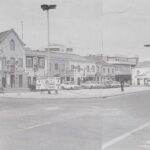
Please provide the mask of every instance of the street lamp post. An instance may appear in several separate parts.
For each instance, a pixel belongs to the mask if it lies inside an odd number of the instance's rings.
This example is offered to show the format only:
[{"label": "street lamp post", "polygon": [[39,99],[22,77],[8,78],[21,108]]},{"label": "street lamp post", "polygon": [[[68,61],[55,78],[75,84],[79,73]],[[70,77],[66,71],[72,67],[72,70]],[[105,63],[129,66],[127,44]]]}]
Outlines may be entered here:
[{"label": "street lamp post", "polygon": [[50,43],[49,39],[50,41],[49,36],[49,10],[52,9],[56,9],[56,5],[51,5],[43,4],[42,6],[41,4],[41,9],[42,7],[43,11],[47,11],[47,22],[48,36],[48,49],[49,47]]},{"label": "street lamp post", "polygon": [[[43,11],[47,11],[47,28],[48,32],[47,30],[48,34],[48,37],[47,35],[48,41],[48,57],[47,61],[48,65],[48,68],[50,67],[49,54],[50,38],[49,33],[49,10],[52,9],[56,9],[56,5],[50,5],[44,4],[42,5],[41,6],[41,7]],[[48,76],[50,76],[50,72],[49,69],[47,70],[48,72]],[[52,93],[50,92],[52,91],[48,90],[48,94]]]}]

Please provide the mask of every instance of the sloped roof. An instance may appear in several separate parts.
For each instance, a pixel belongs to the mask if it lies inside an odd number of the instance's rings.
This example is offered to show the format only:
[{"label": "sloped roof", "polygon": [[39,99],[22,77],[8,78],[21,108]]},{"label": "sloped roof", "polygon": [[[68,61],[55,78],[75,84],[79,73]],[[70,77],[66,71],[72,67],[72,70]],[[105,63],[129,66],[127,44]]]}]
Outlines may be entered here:
[{"label": "sloped roof", "polygon": [[[93,61],[88,59],[82,56],[75,54],[64,53],[50,52],[49,55],[50,58],[65,59],[69,61],[69,60],[72,61],[87,62],[95,62]],[[36,55],[46,55],[44,56],[48,55],[47,51],[33,50],[25,50],[27,56],[28,55],[33,55],[31,56]]]},{"label": "sloped roof", "polygon": [[14,29],[12,29],[2,32],[0,32],[0,43],[4,41],[7,37],[9,34],[13,32],[16,36],[22,45],[25,45],[21,39],[20,39],[18,35],[15,31]]},{"label": "sloped roof", "polygon": [[143,61],[145,62],[141,62],[137,64],[136,68],[142,68],[146,67],[146,68],[150,67],[150,61]]},{"label": "sloped roof", "polygon": [[82,56],[75,54],[64,53],[50,52],[50,56],[51,58],[54,57],[55,58],[56,57],[58,58],[62,58],[72,61],[87,62],[93,62],[93,61],[86,58]]},{"label": "sloped roof", "polygon": [[34,50],[29,49],[25,48],[25,52],[26,56],[46,56],[47,54],[47,52],[46,51]]},{"label": "sloped roof", "polygon": [[112,66],[112,64],[109,64],[107,61],[103,60],[103,56],[101,54],[100,56],[94,55],[88,55],[90,56],[85,56],[85,58],[90,60],[93,61],[98,64],[102,64],[104,66]]}]

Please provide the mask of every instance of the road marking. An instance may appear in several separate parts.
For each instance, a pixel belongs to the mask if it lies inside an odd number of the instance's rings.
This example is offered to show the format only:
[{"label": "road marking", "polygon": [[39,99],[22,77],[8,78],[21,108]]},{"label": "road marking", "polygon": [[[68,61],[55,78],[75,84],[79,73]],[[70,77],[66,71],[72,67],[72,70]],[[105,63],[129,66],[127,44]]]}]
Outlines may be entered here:
[{"label": "road marking", "polygon": [[67,113],[60,116],[62,117],[57,117],[53,120],[47,122],[43,122],[35,125],[24,128],[19,131],[22,131],[29,130],[43,126],[50,125],[54,123],[63,121],[65,118],[67,120],[80,117],[89,115],[93,115],[94,114],[95,116],[95,113],[98,114],[100,113],[99,109],[96,109],[97,107],[94,106],[93,108],[95,108],[94,110],[89,112],[89,110],[85,111],[81,113],[82,112],[74,112],[69,114]]},{"label": "road marking", "polygon": [[146,144],[142,145],[139,146],[146,149],[150,149],[150,144],[149,146],[150,142],[150,141],[146,141]]},{"label": "road marking", "polygon": [[57,107],[45,107],[44,110],[49,110],[47,111],[52,110],[57,110],[61,108]]},{"label": "road marking", "polygon": [[111,140],[107,142],[102,145],[102,149],[108,148],[109,147],[121,141],[135,133],[149,126],[150,126],[150,122],[147,123],[142,125],[126,133]]},{"label": "road marking", "polygon": [[148,144],[150,144],[150,141],[145,142]]},{"label": "road marking", "polygon": [[150,146],[146,145],[140,145],[140,147],[148,149],[150,149]]}]

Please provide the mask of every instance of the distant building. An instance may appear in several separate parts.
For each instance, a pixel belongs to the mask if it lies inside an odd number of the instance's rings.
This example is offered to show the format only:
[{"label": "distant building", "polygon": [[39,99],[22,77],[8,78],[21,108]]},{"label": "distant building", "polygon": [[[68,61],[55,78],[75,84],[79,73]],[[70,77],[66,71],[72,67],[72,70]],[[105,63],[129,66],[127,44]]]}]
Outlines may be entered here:
[{"label": "distant building", "polygon": [[25,73],[26,72],[28,86],[31,84],[35,83],[37,77],[44,76],[60,77],[61,78],[61,82],[70,81],[80,84],[82,82],[89,80],[95,80],[96,74],[96,63],[83,57],[75,54],[65,53],[47,51],[43,51],[26,49],[25,51],[26,61]]},{"label": "distant building", "polygon": [[146,62],[141,62],[137,64],[137,65],[132,71],[132,84],[136,86],[143,86],[147,85],[150,80],[150,61],[144,61]]},{"label": "distant building", "polygon": [[28,88],[31,84],[35,84],[37,77],[43,76],[47,76],[47,52],[45,51],[34,50],[26,49],[25,52],[26,63],[25,70],[27,78],[27,82]]},{"label": "distant building", "polygon": [[111,64],[107,63],[107,56],[99,55],[90,55],[85,57],[85,58],[89,59],[95,62],[97,70],[96,73],[96,80],[101,82],[105,82],[115,80],[115,66],[114,66]]},{"label": "distant building", "polygon": [[14,30],[12,28],[11,30],[5,31],[0,33],[0,87],[9,88],[21,88],[26,87],[26,80],[25,65],[25,54],[24,47],[25,45]]},{"label": "distant building", "polygon": [[115,76],[116,80],[120,81],[121,80],[127,81],[131,81],[131,79],[132,69],[136,66],[138,62],[138,58],[137,57],[129,58],[125,57],[121,57],[117,56],[111,57],[108,56],[107,58],[107,62],[115,67]]},{"label": "distant building", "polygon": [[65,53],[73,53],[73,48],[70,48],[69,46],[69,48],[64,45],[60,44],[51,44],[49,47],[49,48],[45,48],[46,51],[49,49],[50,52]]},{"label": "distant building", "polygon": [[87,80],[93,80],[95,79],[96,71],[96,66],[94,62],[83,57],[75,54],[62,53],[50,52],[48,56],[49,56],[50,63],[48,67],[48,72],[50,72],[50,75],[53,76],[57,76],[61,77],[61,81],[72,81],[76,83],[80,84],[80,82],[83,82]]}]

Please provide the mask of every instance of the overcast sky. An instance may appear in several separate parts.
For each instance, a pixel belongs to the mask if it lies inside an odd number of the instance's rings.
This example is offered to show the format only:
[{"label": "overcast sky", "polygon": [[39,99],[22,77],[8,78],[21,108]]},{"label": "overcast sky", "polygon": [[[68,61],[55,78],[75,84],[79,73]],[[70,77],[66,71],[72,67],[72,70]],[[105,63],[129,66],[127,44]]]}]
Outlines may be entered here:
[{"label": "overcast sky", "polygon": [[[24,41],[27,46],[33,49],[44,49],[47,44],[47,27],[46,12],[41,11],[40,5],[44,3],[51,4],[57,4],[57,9],[50,12],[50,37],[51,43],[63,44],[67,46],[72,46],[76,53],[83,55],[90,54],[98,54],[102,53],[111,55],[115,55],[119,54],[121,55],[136,56],[134,55],[145,56],[150,55],[150,48],[144,48],[144,44],[150,43],[150,0],[103,0],[103,4],[101,0],[0,0],[0,32],[12,28],[14,28],[21,37],[21,21],[25,22],[24,23]],[[102,36],[103,38],[103,50],[102,47]]]}]

